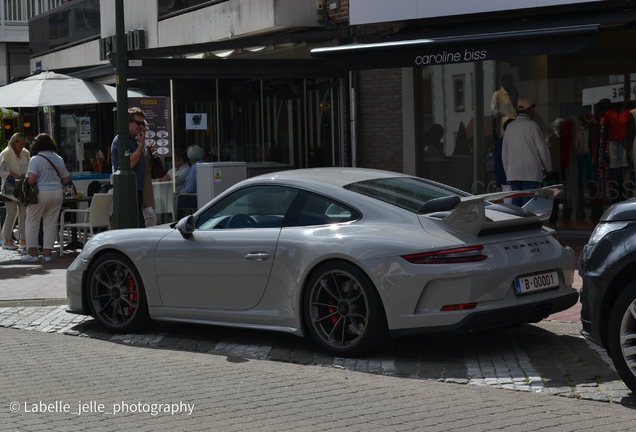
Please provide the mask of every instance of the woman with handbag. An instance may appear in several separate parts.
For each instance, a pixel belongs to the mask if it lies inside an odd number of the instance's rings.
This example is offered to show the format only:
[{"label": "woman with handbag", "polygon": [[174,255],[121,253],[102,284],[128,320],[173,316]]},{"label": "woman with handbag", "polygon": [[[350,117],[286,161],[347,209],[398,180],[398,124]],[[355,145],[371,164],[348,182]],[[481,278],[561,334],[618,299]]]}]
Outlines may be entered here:
[{"label": "woman with handbag", "polygon": [[15,133],[10,139],[8,145],[0,154],[0,176],[2,180],[1,192],[4,197],[6,212],[5,224],[2,228],[3,249],[8,250],[16,250],[19,248],[14,244],[13,237],[13,229],[17,215],[18,221],[20,244],[20,248],[26,248],[25,223],[26,207],[15,198],[12,190],[15,185],[15,180],[27,172],[30,155],[29,151],[25,149],[26,139],[22,133]]},{"label": "woman with handbag", "polygon": [[29,186],[38,185],[37,203],[28,205],[26,223],[26,237],[28,249],[28,253],[22,257],[22,262],[35,262],[41,259],[37,256],[38,236],[40,222],[42,218],[44,231],[43,247],[44,261],[47,262],[51,261],[51,254],[56,236],[58,219],[63,200],[63,186],[71,181],[63,159],[55,153],[57,149],[51,137],[47,134],[41,133],[35,139],[31,149],[33,154],[29,164],[27,181]]}]

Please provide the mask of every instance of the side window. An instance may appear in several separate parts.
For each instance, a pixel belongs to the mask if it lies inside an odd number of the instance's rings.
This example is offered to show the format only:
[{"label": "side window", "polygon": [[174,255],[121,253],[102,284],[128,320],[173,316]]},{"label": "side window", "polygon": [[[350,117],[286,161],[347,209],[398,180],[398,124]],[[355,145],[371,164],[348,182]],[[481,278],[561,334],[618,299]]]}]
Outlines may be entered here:
[{"label": "side window", "polygon": [[290,220],[288,226],[303,226],[324,225],[347,222],[355,220],[359,218],[360,214],[356,211],[340,203],[334,201],[326,197],[311,193],[307,193],[297,216],[294,220]]},{"label": "side window", "polygon": [[196,229],[206,230],[211,229],[263,228],[280,228],[287,213],[298,193],[297,189],[275,186],[254,186],[238,190],[223,199],[205,211],[197,220]]}]

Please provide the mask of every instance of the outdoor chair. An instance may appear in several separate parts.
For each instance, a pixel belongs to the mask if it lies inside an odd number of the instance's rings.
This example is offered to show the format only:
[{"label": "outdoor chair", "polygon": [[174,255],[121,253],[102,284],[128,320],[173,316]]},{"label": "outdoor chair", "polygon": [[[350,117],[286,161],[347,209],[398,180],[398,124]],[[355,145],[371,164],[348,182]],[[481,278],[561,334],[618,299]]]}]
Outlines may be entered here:
[{"label": "outdoor chair", "polygon": [[[107,193],[97,193],[93,195],[89,209],[67,209],[63,211],[60,216],[59,249],[59,256],[62,256],[64,247],[64,238],[65,230],[74,229],[82,231],[82,243],[86,242],[89,235],[94,235],[100,229],[105,228],[106,230],[110,229],[110,210],[113,199],[113,194]],[[68,212],[71,216],[84,215],[84,220],[81,222],[77,222],[77,217],[73,218],[74,222],[65,222],[65,216]]]},{"label": "outdoor chair", "polygon": [[[195,213],[199,209],[196,205],[197,193],[182,193],[177,196],[177,219],[180,219],[184,217]],[[194,207],[188,206],[184,206],[183,203],[179,203],[179,196],[184,197],[188,197],[191,199],[187,201],[194,203]]]},{"label": "outdoor chair", "polygon": [[173,221],[176,219],[174,186],[172,181],[167,181],[163,182],[152,182],[155,205],[155,212],[161,224],[167,221]]}]

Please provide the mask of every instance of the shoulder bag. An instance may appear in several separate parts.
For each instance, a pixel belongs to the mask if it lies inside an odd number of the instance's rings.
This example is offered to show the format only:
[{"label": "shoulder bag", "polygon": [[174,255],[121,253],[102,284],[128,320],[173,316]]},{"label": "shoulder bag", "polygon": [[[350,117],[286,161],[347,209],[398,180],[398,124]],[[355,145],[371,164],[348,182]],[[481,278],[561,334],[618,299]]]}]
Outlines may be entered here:
[{"label": "shoulder bag", "polygon": [[0,193],[0,202],[3,202],[11,201],[13,200],[9,197],[13,195],[13,190],[15,189],[15,185],[16,179],[14,178],[7,178],[4,185],[2,190]]},{"label": "shoulder bag", "polygon": [[163,178],[166,174],[166,172],[163,166],[163,164],[160,157],[153,155],[150,156],[151,162],[151,178],[154,179],[158,179]]},{"label": "shoulder bag", "polygon": [[13,194],[13,190],[15,189],[15,183],[16,179],[11,177],[6,178],[6,179],[2,189],[2,195],[8,196]]},{"label": "shoulder bag", "polygon": [[21,203],[26,206],[30,204],[37,204],[37,199],[38,189],[37,184],[29,187],[27,176],[26,174],[21,174],[19,179],[17,179],[15,183],[15,187],[13,191],[13,196]]},{"label": "shoulder bag", "polygon": [[[20,179],[16,182],[16,186],[13,191],[13,194],[16,199],[26,206],[29,204],[38,204],[37,196],[39,192],[38,188],[37,183],[32,186],[28,185],[28,180],[26,174],[21,174]],[[48,161],[55,171],[60,179],[61,179],[59,172],[52,162],[49,159],[42,155],[37,155],[43,158]]]}]

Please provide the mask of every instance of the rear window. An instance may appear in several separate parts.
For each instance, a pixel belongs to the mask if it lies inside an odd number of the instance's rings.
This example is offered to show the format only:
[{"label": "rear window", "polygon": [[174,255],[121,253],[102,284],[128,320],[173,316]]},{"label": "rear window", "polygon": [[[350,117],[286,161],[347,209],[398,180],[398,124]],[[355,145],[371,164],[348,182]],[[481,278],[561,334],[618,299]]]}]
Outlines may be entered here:
[{"label": "rear window", "polygon": [[466,196],[468,195],[452,188],[437,184],[431,183],[422,179],[407,177],[400,177],[396,178],[387,178],[368,180],[350,184],[343,187],[346,189],[373,198],[380,200],[415,213],[426,203],[431,200],[438,198],[450,196]]}]

